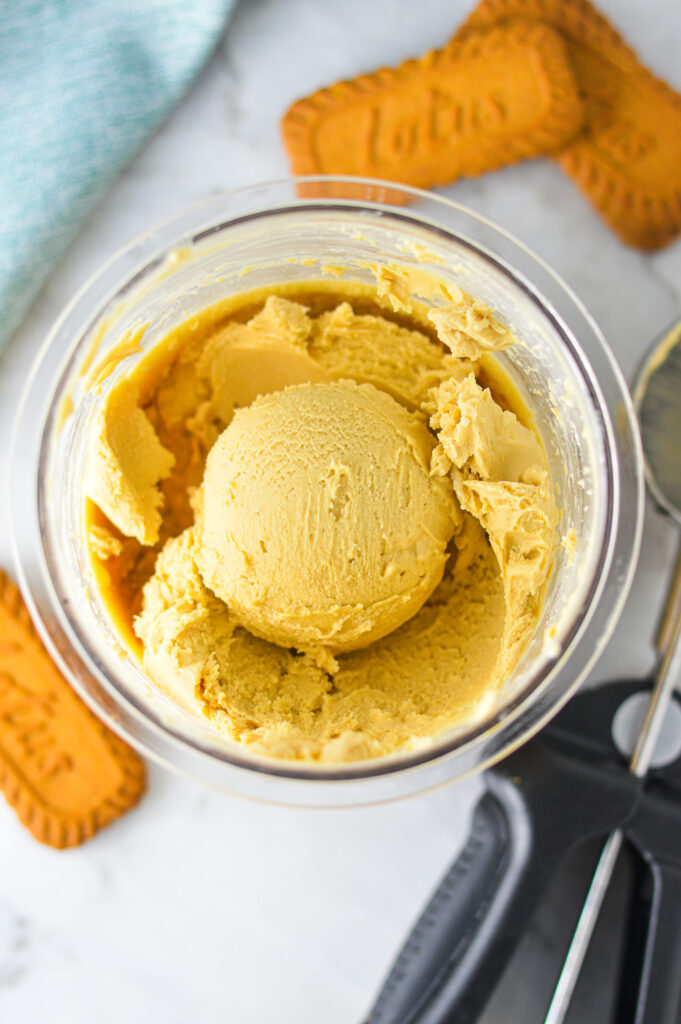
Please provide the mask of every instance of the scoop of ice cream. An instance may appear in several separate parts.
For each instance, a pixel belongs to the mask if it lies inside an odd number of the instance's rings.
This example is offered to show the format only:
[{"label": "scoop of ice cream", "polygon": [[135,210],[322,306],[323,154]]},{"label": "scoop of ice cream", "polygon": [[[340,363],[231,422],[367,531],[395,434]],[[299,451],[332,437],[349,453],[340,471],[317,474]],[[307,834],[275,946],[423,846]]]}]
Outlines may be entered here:
[{"label": "scoop of ice cream", "polygon": [[344,382],[299,385],[261,398],[237,412],[208,455],[203,483],[196,497],[198,551],[197,562],[204,581],[228,606],[234,617],[254,633],[283,646],[307,650],[320,646],[336,652],[362,647],[394,630],[418,611],[442,578],[450,539],[459,515],[450,480],[429,473],[435,440],[423,421],[373,385]]}]

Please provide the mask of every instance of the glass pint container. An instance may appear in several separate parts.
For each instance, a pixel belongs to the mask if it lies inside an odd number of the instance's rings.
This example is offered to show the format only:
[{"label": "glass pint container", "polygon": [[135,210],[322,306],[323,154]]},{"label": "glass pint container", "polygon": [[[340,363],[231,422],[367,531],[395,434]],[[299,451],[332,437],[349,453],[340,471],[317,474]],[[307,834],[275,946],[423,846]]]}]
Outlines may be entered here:
[{"label": "glass pint container", "polygon": [[[19,412],[13,443],[11,494],[15,551],[21,585],[45,643],[77,691],[105,721],[150,757],[227,790],[277,802],[337,806],[392,799],[432,787],[488,765],[510,752],[556,713],[584,679],[611,635],[631,580],[640,542],[643,489],[642,464],[636,421],[626,386],[597,326],[565,284],[525,247],[484,219],[436,195],[378,182],[322,178],[278,182],[215,197],[154,229],[117,255],[85,285],[54,326],[34,367]],[[209,723],[182,710],[147,679],[137,658],[123,647],[94,584],[85,538],[84,464],[94,416],[114,382],[134,366],[140,351],[121,360],[98,393],[85,387],[85,366],[112,353],[125,334],[147,324],[140,343],[144,352],[191,315],[235,293],[282,282],[323,278],[330,268],[344,268],[344,281],[374,283],[370,266],[406,266],[433,274],[488,304],[514,331],[519,343],[496,356],[534,414],[545,447],[561,513],[561,536],[575,535],[574,555],[559,543],[539,625],[511,676],[473,718],[439,734],[421,748],[343,765],[318,765],[265,758],[218,734]]]}]

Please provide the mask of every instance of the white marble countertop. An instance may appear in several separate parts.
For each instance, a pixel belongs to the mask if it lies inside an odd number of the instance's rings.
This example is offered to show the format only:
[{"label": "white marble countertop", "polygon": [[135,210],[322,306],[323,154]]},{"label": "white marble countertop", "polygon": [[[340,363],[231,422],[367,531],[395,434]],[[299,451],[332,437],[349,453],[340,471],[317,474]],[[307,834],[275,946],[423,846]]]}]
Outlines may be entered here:
[{"label": "white marble countertop", "polygon": [[[137,810],[78,850],[59,854],[36,844],[0,801],[0,1021],[20,1024],[48,1020],[53,1024],[217,1021],[238,1024],[352,1024],[359,1020],[415,913],[465,836],[470,808],[481,783],[474,780],[398,804],[350,811],[303,811],[262,806],[217,793],[151,766],[148,795]],[[65,302],[102,261],[141,230],[194,201],[226,189],[287,174],[277,120],[290,101],[334,80],[413,56],[446,40],[471,4],[468,0],[343,0],[244,0],[215,56],[189,98],[112,189],[44,289],[24,325],[0,359],[0,462],[5,473],[11,420],[27,370],[46,331]],[[622,247],[557,167],[542,160],[455,185],[443,192],[501,224],[546,259],[571,285],[596,317],[629,379],[650,339],[681,313],[681,242],[654,256]],[[651,638],[673,549],[673,530],[652,510],[647,519],[643,553],[633,592],[613,641],[595,672],[598,679],[644,674],[653,664]],[[654,70],[681,89],[681,12],[677,0],[601,0],[601,6]],[[485,1024],[529,1024],[540,1019],[527,984],[518,986],[502,1016],[485,1016]],[[0,504],[0,564],[9,565],[5,502]]]}]

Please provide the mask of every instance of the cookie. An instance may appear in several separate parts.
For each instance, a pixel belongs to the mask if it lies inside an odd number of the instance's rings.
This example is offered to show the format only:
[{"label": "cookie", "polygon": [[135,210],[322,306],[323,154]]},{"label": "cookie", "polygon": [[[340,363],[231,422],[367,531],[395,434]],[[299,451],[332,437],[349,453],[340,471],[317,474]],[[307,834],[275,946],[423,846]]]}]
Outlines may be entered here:
[{"label": "cookie", "polygon": [[297,174],[337,174],[380,178],[426,188],[450,183],[463,176],[473,176],[531,157],[558,151],[577,135],[582,123],[582,109],[565,46],[559,35],[547,26],[529,22],[468,34],[463,41],[398,66],[336,84],[294,104],[282,119],[282,133],[293,171]]},{"label": "cookie", "polygon": [[133,806],[144,792],[145,768],[137,754],[93,715],[58,671],[38,637],[17,588],[0,569],[0,788],[24,825],[41,842],[57,848],[73,847],[88,839]]},{"label": "cookie", "polygon": [[558,31],[566,42],[584,105],[585,126],[583,133],[560,154],[557,160],[612,229],[626,243],[649,251],[666,245],[681,232],[681,96],[642,65],[631,48],[601,14],[586,0],[481,0],[450,45],[454,53],[471,32],[497,27],[512,27],[521,19],[537,19]]}]

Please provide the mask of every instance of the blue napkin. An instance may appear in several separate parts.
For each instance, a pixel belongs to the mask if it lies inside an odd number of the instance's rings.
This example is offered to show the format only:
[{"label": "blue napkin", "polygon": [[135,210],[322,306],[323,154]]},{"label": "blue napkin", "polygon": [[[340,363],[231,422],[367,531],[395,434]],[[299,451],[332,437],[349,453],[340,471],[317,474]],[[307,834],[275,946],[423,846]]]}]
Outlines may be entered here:
[{"label": "blue napkin", "polygon": [[191,84],[216,46],[236,0],[0,0],[0,345],[11,335],[55,264],[103,192],[165,118]]}]

